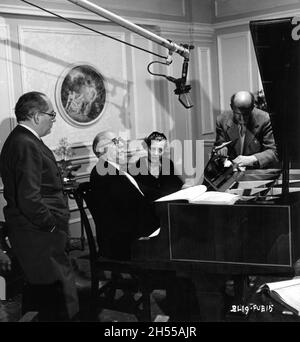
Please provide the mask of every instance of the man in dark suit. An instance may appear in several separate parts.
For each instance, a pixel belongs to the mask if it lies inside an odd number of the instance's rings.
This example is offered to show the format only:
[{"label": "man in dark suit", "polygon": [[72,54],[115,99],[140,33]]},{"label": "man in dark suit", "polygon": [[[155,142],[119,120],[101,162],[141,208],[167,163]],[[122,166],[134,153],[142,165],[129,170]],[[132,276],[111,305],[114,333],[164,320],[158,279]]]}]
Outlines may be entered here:
[{"label": "man in dark suit", "polygon": [[[3,233],[4,229],[3,226],[3,222],[0,222],[0,292],[2,294],[6,292],[6,274],[11,271],[11,267],[12,263],[10,256],[7,253],[7,248],[5,248],[7,244],[5,242],[5,234]],[[0,302],[2,298],[3,299],[0,294]],[[1,321],[1,313],[0,315],[0,323]],[[0,304],[0,311],[1,309],[1,302]],[[2,275],[5,277],[1,277]]]},{"label": "man in dark suit", "polygon": [[4,209],[7,231],[12,250],[24,272],[26,283],[24,287],[22,308],[23,312],[30,311],[38,311],[40,321],[63,321],[72,319],[78,311],[78,302],[74,278],[69,260],[65,252],[68,230],[69,213],[67,200],[63,193],[63,185],[53,152],[42,142],[41,137],[49,134],[54,123],[56,114],[50,101],[46,95],[38,92],[29,92],[20,97],[15,107],[15,113],[18,124],[8,137],[1,152],[0,161],[0,171],[4,186],[4,196],[7,203]]},{"label": "man in dark suit", "polygon": [[112,132],[106,131],[99,133],[95,138],[93,144],[93,151],[99,159],[90,176],[90,180],[94,202],[94,206],[90,209],[95,220],[96,226],[96,233],[101,255],[107,257],[123,260],[129,260],[131,257],[131,245],[134,240],[139,238],[148,236],[159,228],[159,221],[154,212],[154,208],[145,198],[143,193],[134,179],[126,170],[122,165],[125,160],[124,142]]},{"label": "man in dark suit", "polygon": [[247,91],[239,91],[231,97],[231,106],[232,112],[224,113],[217,117],[216,126],[216,137],[215,146],[219,146],[226,142],[232,141],[229,145],[218,150],[218,154],[229,157],[238,167],[265,168],[269,168],[276,167],[278,162],[278,157],[269,114],[254,107],[255,100],[253,94]]}]

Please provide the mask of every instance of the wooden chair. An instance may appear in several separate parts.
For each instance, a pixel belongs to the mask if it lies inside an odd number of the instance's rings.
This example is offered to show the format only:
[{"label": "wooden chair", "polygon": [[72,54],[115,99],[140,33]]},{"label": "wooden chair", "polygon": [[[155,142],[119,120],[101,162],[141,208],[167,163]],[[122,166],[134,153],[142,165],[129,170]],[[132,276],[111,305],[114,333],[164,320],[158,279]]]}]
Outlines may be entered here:
[{"label": "wooden chair", "polygon": [[30,311],[26,313],[19,319],[18,323],[19,322],[38,322],[38,312],[34,311]]},{"label": "wooden chair", "polygon": [[6,282],[6,297],[11,298],[15,296],[21,292],[23,287],[23,278],[24,280],[23,272],[17,260],[14,255],[9,242],[7,235],[7,229],[5,221],[0,221],[0,248],[5,251],[10,258],[12,263],[10,271],[2,272],[2,274],[0,269],[0,276],[4,277]]},{"label": "wooden chair", "polygon": [[[168,288],[167,284],[172,283],[172,273],[147,268],[146,264],[132,261],[124,261],[109,259],[99,256],[99,247],[96,242],[87,213],[87,209],[93,214],[93,200],[89,182],[81,183],[78,188],[74,193],[74,198],[78,206],[88,242],[91,277],[91,307],[93,316],[97,315],[99,308],[107,308],[119,311],[125,311],[136,316],[138,321],[151,321],[151,307],[150,298],[151,294],[154,289]],[[124,293],[121,297],[116,298],[118,290]],[[96,227],[97,230],[102,227]]]}]

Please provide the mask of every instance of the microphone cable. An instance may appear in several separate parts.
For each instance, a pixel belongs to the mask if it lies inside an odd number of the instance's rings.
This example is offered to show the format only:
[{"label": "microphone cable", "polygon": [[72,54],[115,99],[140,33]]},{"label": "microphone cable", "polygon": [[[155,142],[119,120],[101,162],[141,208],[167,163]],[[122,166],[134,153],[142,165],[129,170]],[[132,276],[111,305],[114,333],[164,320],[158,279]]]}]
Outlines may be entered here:
[{"label": "microphone cable", "polygon": [[168,62],[153,61],[149,63],[147,67],[147,70],[150,74],[154,76],[158,76],[163,77],[171,81],[175,82],[175,78],[165,75],[166,74],[155,73],[150,70],[150,66],[153,64],[160,64],[168,66],[169,65],[173,62],[172,61]]},{"label": "microphone cable", "polygon": [[19,0],[21,1],[32,6],[37,8],[52,15],[81,27],[89,30],[95,33],[97,33],[106,37],[124,44],[129,46],[140,50],[144,52],[146,52],[155,56],[163,59],[167,59],[168,57],[160,55],[154,52],[150,51],[138,46],[119,39],[94,29],[79,23],[78,22],[71,19],[66,18],[58,14],[44,8],[38,5],[37,5],[25,0]]}]

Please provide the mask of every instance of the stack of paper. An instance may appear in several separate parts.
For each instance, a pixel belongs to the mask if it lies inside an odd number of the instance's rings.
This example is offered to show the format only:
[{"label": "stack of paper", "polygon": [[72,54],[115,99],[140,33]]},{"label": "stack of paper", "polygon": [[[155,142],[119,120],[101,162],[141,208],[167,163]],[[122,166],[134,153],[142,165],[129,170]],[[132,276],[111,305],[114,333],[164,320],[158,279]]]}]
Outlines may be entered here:
[{"label": "stack of paper", "polygon": [[190,201],[191,203],[208,204],[222,204],[227,205],[225,204],[231,205],[235,203],[240,197],[239,195],[229,193],[213,191],[208,191]]},{"label": "stack of paper", "polygon": [[299,316],[300,314],[300,277],[293,279],[279,282],[267,283],[261,286],[258,290],[259,293],[263,290],[267,290],[271,297],[280,303]]},{"label": "stack of paper", "polygon": [[198,185],[192,187],[181,190],[166,196],[160,198],[155,201],[158,202],[168,201],[181,200],[186,200],[191,203],[208,204],[233,204],[241,197],[238,195],[229,193],[213,191],[207,191],[206,186],[202,185]]}]

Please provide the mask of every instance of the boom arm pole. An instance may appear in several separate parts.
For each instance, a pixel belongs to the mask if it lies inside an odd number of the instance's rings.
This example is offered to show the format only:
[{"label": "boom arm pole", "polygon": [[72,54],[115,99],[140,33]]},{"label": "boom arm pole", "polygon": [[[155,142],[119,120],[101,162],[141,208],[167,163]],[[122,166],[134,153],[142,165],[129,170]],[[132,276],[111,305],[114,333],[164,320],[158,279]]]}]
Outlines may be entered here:
[{"label": "boom arm pole", "polygon": [[175,52],[182,56],[188,60],[189,58],[189,50],[184,47],[159,36],[150,31],[147,30],[109,11],[87,0],[66,0],[85,9],[90,11],[111,21],[116,23],[121,26],[126,28],[129,30],[166,48],[171,52]]}]

